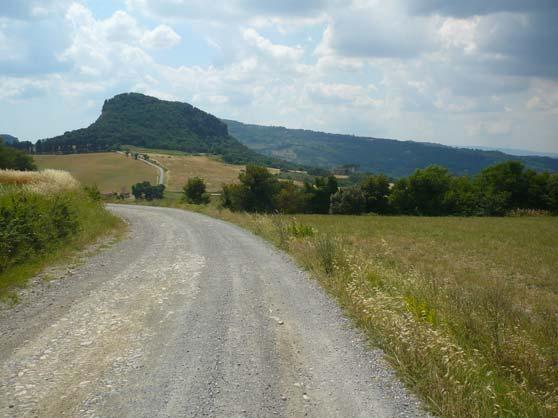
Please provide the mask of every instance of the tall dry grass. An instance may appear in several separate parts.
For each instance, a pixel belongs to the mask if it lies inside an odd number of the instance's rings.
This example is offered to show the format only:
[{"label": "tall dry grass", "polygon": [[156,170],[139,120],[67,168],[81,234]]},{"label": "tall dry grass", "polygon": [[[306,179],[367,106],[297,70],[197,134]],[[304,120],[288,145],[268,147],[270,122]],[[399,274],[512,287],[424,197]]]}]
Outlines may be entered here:
[{"label": "tall dry grass", "polygon": [[74,191],[80,189],[80,183],[72,176],[68,172],[60,170],[47,169],[40,171],[28,171],[6,170],[0,170],[0,185],[15,186],[19,186],[22,191],[26,191],[34,193],[45,194],[55,194],[64,191]]}]

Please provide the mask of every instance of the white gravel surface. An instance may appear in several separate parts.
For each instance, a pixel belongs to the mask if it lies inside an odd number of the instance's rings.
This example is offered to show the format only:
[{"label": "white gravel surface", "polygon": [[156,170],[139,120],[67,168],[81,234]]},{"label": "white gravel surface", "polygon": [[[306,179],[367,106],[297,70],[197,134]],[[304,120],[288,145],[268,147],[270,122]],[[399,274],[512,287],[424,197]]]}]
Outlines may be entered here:
[{"label": "white gravel surface", "polygon": [[312,416],[317,417],[412,417],[425,415],[416,399],[404,389],[378,350],[368,350],[363,336],[353,329],[334,302],[285,255],[253,235],[233,225],[197,214],[166,208],[114,205],[109,208],[129,221],[130,231],[128,238],[97,254],[59,280],[34,285],[17,306],[0,310],[0,416],[183,417],[215,416],[222,417]]}]

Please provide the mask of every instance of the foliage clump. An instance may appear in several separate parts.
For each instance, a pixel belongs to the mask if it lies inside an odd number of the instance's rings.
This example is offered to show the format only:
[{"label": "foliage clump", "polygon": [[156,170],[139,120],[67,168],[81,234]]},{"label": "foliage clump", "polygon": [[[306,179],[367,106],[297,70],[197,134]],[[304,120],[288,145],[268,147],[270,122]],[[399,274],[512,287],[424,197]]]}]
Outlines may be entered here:
[{"label": "foliage clump", "polygon": [[29,258],[34,255],[43,253],[57,243],[63,241],[76,232],[80,224],[73,195],[67,193],[48,195],[20,192],[1,196],[0,202],[0,273],[12,265],[22,263]]},{"label": "foliage clump", "polygon": [[222,205],[234,211],[293,214],[299,213],[356,215],[366,213],[425,216],[502,216],[522,210],[525,214],[534,211],[558,214],[558,173],[538,173],[525,167],[521,162],[509,161],[486,168],[474,177],[451,175],[448,169],[441,166],[432,166],[416,170],[411,176],[399,179],[393,185],[385,175],[371,175],[364,177],[359,185],[340,188],[334,176],[314,178],[313,183],[305,182],[303,187],[299,187],[292,182],[281,182],[264,167],[250,166],[239,176],[240,184],[231,184],[223,186]]},{"label": "foliage clump", "polygon": [[184,197],[187,202],[193,204],[208,204],[210,199],[209,195],[206,191],[206,185],[203,179],[199,177],[195,177],[188,179],[187,183],[183,189],[184,193]]},{"label": "foliage clump", "polygon": [[150,201],[154,199],[162,199],[164,194],[165,187],[163,184],[153,185],[148,181],[144,181],[136,184],[132,186],[132,193],[136,199],[140,200],[144,199]]},{"label": "foliage clump", "polygon": [[32,157],[24,153],[23,151],[4,145],[0,139],[0,169],[25,170],[36,170],[37,168],[34,163]]},{"label": "foliage clump", "polygon": [[29,172],[10,170],[0,170],[0,293],[10,286],[10,277],[5,275],[7,271],[33,262],[50,255],[58,249],[82,240],[87,241],[114,227],[117,219],[105,210],[93,189],[83,189],[69,173],[56,170],[47,170],[39,172]]}]

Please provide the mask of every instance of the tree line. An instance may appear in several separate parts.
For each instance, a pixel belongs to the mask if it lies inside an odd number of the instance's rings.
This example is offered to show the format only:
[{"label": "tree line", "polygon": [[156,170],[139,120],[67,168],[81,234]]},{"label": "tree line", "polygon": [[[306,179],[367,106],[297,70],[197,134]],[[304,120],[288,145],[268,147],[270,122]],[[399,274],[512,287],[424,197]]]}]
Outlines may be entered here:
[{"label": "tree line", "polygon": [[484,169],[476,176],[454,176],[444,167],[435,165],[416,170],[412,175],[400,179],[392,183],[388,177],[382,174],[368,176],[357,185],[341,189],[334,176],[315,178],[313,183],[306,182],[301,188],[292,182],[281,182],[265,168],[251,165],[239,176],[240,183],[223,185],[222,206],[235,211],[258,212],[344,214],[354,215],[368,213],[400,215],[439,216],[455,215],[464,216],[502,216],[514,210],[530,209],[558,213],[558,173],[537,173],[517,161],[508,161]]},{"label": "tree line", "polygon": [[29,171],[36,170],[36,167],[33,161],[32,157],[26,154],[22,151],[9,146],[4,145],[0,139],[0,169],[8,169]]}]

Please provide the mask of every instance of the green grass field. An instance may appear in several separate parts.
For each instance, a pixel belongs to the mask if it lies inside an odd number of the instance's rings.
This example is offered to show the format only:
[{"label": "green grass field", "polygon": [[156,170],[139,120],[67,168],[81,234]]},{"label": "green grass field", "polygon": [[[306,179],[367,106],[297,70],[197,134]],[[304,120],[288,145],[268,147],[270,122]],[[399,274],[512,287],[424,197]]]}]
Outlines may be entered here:
[{"label": "green grass field", "polygon": [[37,165],[41,169],[50,168],[64,170],[69,172],[79,181],[83,184],[88,185],[97,184],[102,193],[115,192],[130,191],[132,184],[146,180],[156,184],[158,172],[155,168],[141,162],[117,153],[91,153],[89,154],[53,155],[35,155],[33,157]]},{"label": "green grass field", "polygon": [[359,326],[367,333],[373,345],[381,347],[409,387],[423,398],[435,415],[446,417],[486,417],[491,416],[558,417],[558,219],[554,217],[517,217],[495,218],[343,216],[322,215],[274,216],[242,214],[219,209],[216,200],[207,206],[184,205],[174,198],[155,203],[197,211],[238,224],[264,237],[287,251],[335,297]]}]

